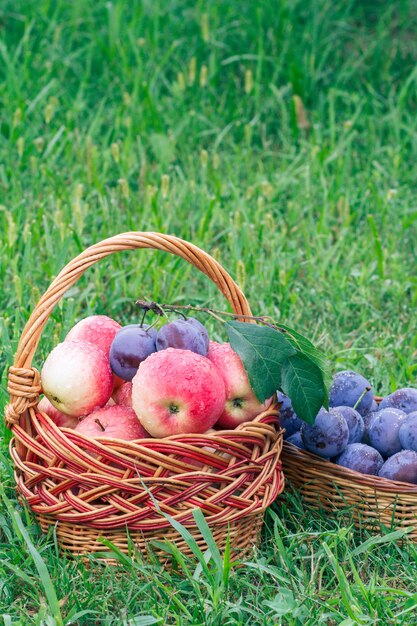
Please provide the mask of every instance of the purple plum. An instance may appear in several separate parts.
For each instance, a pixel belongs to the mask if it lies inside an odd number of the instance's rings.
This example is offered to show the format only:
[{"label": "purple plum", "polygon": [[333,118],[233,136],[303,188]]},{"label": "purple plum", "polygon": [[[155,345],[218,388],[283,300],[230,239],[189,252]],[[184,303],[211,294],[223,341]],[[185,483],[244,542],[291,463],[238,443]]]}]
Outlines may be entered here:
[{"label": "purple plum", "polygon": [[392,480],[410,483],[417,484],[417,452],[410,450],[403,450],[395,454],[385,461],[379,472],[379,476],[385,478]]},{"label": "purple plum", "polygon": [[154,328],[144,325],[135,324],[122,327],[116,334],[110,348],[110,365],[113,372],[125,381],[131,381],[135,375],[141,362],[145,360],[150,354],[156,351],[156,345],[155,343],[157,332]]},{"label": "purple plum", "polygon": [[191,317],[186,319],[180,318],[161,327],[157,335],[156,342],[157,351],[167,349],[168,347],[192,351],[203,356],[207,356],[209,345],[209,337],[206,328],[196,319]]},{"label": "purple plum", "polygon": [[342,415],[345,419],[349,429],[349,437],[348,444],[360,442],[362,439],[365,430],[364,421],[362,417],[356,410],[351,407],[345,406],[338,407],[330,408],[330,413],[336,412]]},{"label": "purple plum", "polygon": [[292,407],[290,398],[280,391],[277,391],[277,400],[281,403],[280,410],[280,425],[285,431],[284,435],[284,439],[287,439],[291,436],[297,431],[299,431],[303,423],[303,421],[297,416]]},{"label": "purple plum", "polygon": [[369,438],[371,446],[378,450],[383,456],[388,457],[400,451],[402,447],[399,437],[400,426],[403,424],[407,417],[406,413],[398,409],[386,408],[377,412],[369,428]]},{"label": "purple plum", "polygon": [[344,451],[337,457],[336,462],[337,464],[364,474],[377,475],[384,462],[383,458],[377,450],[370,446],[360,443],[353,443],[348,445]]},{"label": "purple plum", "polygon": [[379,410],[387,408],[392,408],[399,409],[408,414],[417,411],[417,389],[411,388],[401,388],[383,398],[379,405]]},{"label": "purple plum", "polygon": [[349,430],[346,421],[342,415],[337,413],[331,413],[322,408],[317,415],[313,425],[303,424],[301,430],[301,434],[303,442],[307,450],[325,458],[330,458],[339,454],[346,448],[349,437]]}]

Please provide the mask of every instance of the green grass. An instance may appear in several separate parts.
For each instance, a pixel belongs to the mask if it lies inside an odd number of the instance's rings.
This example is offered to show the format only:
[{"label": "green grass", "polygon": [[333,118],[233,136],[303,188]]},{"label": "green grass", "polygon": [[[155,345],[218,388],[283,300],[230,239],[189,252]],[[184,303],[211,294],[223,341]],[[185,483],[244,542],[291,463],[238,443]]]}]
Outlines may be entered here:
[{"label": "green grass", "polygon": [[[212,252],[239,281],[256,314],[268,314],[306,334],[329,353],[333,369],[355,368],[368,377],[380,394],[414,382],[417,371],[416,303],[417,171],[417,17],[414,0],[312,0],[192,3],[188,0],[98,1],[2,0],[0,11],[0,260],[1,406],[7,402],[6,377],[23,325],[40,296],[63,265],[90,244],[120,231],[153,230],[176,234]],[[167,624],[303,624],[417,624],[416,546],[381,528],[385,543],[366,544],[371,535],[340,516],[333,519],[305,508],[291,493],[279,500],[268,515],[261,547],[246,566],[223,576],[218,561],[207,570],[190,563],[170,575],[156,564],[144,565],[137,558],[125,559],[117,569],[61,559],[52,535],[44,537],[31,516],[15,500],[5,429],[3,442],[0,568],[0,611],[4,624]],[[118,254],[90,270],[55,308],[33,362],[39,367],[48,351],[81,316],[94,312],[132,321],[137,297],[223,308],[225,304],[213,285],[182,262],[152,251]],[[213,322],[211,332],[221,336]]]}]

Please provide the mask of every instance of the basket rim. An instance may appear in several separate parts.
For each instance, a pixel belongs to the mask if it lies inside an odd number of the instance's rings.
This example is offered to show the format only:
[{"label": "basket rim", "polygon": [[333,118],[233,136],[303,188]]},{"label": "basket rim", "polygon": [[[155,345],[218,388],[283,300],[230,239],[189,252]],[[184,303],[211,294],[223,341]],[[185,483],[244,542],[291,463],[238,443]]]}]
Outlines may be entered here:
[{"label": "basket rim", "polygon": [[[268,408],[263,411],[252,419],[239,424],[233,429],[214,429],[209,433],[182,433],[170,435],[166,437],[150,437],[127,440],[111,437],[100,436],[92,438],[67,427],[58,427],[53,421],[45,412],[39,411],[36,404],[33,408],[37,414],[41,414],[44,421],[55,430],[65,433],[74,434],[72,433],[77,432],[77,437],[87,442],[97,442],[100,444],[104,442],[110,442],[126,444],[130,441],[134,444],[139,444],[151,449],[153,444],[187,444],[187,439],[192,443],[198,440],[203,441],[203,446],[221,439],[228,440],[227,435],[236,439],[236,432],[243,436],[255,423],[258,427],[261,424],[268,426],[273,423],[279,421],[280,412],[278,407],[279,403],[274,399],[271,403]],[[279,425],[278,432],[283,434],[284,430]],[[269,415],[272,419],[267,419]],[[236,448],[240,445],[236,443]]]}]

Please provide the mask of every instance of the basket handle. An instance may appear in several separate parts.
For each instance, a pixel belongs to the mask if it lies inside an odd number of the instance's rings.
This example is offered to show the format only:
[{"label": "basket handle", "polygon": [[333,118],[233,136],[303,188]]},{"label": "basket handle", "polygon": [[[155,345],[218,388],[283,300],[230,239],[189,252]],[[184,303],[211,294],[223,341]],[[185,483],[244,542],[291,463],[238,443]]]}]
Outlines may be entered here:
[{"label": "basket handle", "polygon": [[151,232],[128,232],[111,237],[91,246],[67,264],[61,271],[38,302],[23,330],[18,346],[13,367],[9,369],[8,391],[10,395],[10,403],[6,408],[5,417],[8,427],[16,424],[21,416],[28,408],[37,404],[41,388],[39,372],[32,366],[32,359],[38,345],[40,337],[52,311],[67,290],[71,288],[87,269],[102,259],[116,252],[144,248],[161,250],[183,258],[209,277],[224,295],[237,315],[250,316],[251,312],[248,302],[240,289],[223,267],[211,256],[196,246],[175,236]]}]

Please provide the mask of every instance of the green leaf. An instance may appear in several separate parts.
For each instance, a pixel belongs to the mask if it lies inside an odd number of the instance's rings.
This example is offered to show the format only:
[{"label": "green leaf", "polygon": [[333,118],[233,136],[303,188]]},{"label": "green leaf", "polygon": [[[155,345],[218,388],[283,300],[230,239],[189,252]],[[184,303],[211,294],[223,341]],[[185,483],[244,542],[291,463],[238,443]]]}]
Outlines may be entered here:
[{"label": "green leaf", "polygon": [[322,372],[319,366],[303,354],[299,353],[289,357],[283,365],[281,377],[281,386],[283,391],[290,397],[294,410],[299,417],[307,423],[312,424],[318,412],[323,405],[326,392]]},{"label": "green leaf", "polygon": [[323,404],[328,409],[328,395],[332,380],[332,375],[330,371],[329,364],[326,356],[322,351],[315,347],[311,341],[299,333],[287,326],[280,323],[279,326],[287,331],[286,338],[301,352],[317,365],[322,370],[324,385],[325,383],[325,396]]},{"label": "green leaf", "polygon": [[281,369],[283,364],[291,355],[295,355],[297,351],[283,333],[270,327],[235,321],[229,321],[225,325],[232,349],[238,354],[241,359],[256,397],[262,402],[273,395],[279,387],[281,382]]}]

